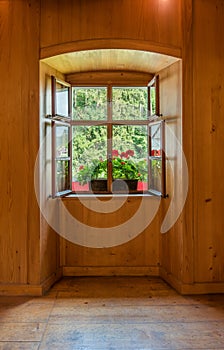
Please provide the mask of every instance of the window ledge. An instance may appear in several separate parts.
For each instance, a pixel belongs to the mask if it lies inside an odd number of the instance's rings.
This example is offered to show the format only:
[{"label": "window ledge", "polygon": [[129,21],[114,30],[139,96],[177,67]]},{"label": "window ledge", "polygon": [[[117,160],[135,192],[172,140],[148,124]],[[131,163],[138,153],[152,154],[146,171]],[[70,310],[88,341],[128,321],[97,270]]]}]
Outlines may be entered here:
[{"label": "window ledge", "polygon": [[131,197],[136,198],[143,197],[147,197],[152,198],[150,197],[156,198],[160,198],[160,196],[156,196],[150,193],[130,193],[124,194],[126,193],[107,194],[89,194],[91,193],[83,194],[76,194],[72,193],[67,195],[62,198],[64,200],[73,198],[74,199],[85,198],[89,199],[102,198],[106,198],[108,199],[113,197],[120,198],[127,198]]}]

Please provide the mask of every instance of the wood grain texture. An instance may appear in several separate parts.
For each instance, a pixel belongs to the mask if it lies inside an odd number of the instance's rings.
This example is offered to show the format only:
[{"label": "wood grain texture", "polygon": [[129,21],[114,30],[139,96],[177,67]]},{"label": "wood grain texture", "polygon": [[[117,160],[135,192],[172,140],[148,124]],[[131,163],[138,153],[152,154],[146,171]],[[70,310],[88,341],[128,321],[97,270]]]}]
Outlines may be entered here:
[{"label": "wood grain texture", "polygon": [[42,297],[0,297],[0,349],[33,350],[65,349],[69,350],[80,349],[91,350],[96,349],[131,350],[154,349],[175,350],[179,349],[210,350],[220,350],[224,348],[223,330],[224,322],[223,308],[224,302],[224,295],[182,296],[176,292],[160,279],[155,277],[96,277],[76,278],[64,278],[55,284],[51,292]]},{"label": "wood grain texture", "polygon": [[[168,198],[162,201],[162,216],[164,217],[176,192],[177,193],[181,194],[181,183],[180,178],[182,170],[182,158],[176,147],[176,138],[182,144],[182,64],[180,61],[159,72],[160,90],[160,112],[167,118],[165,124],[165,138],[166,142],[165,146],[166,158],[166,170],[167,190]],[[161,267],[178,280],[182,280],[182,266],[183,238],[182,219],[180,218],[169,231],[160,235],[160,246]],[[177,203],[173,210],[177,210]],[[173,137],[169,136],[171,132],[174,136]],[[180,197],[175,200],[180,200]]]},{"label": "wood grain texture", "polygon": [[145,40],[129,39],[116,39],[101,39],[83,40],[68,42],[47,47],[40,48],[40,58],[43,59],[50,58],[53,56],[59,55],[67,53],[83,51],[90,50],[107,49],[138,50],[155,53],[171,56],[178,58],[182,58],[182,52],[181,48],[177,47],[169,46],[152,41]]},{"label": "wood grain texture", "polygon": [[[124,244],[108,248],[90,248],[87,246],[81,246],[65,240],[62,246],[64,250],[63,254],[63,267],[69,271],[72,267],[77,268],[80,274],[86,275],[88,269],[105,275],[110,273],[119,275],[120,273],[129,275],[131,269],[138,271],[138,268],[150,271],[151,267],[154,275],[158,271],[159,261],[159,232],[160,224],[159,215],[156,215],[151,224],[142,232],[140,231],[138,236]],[[68,210],[76,219],[84,224],[86,228],[86,233],[88,233],[88,228],[92,227],[96,227],[102,230],[105,227],[111,227],[118,226],[127,222],[137,212],[142,199],[139,197],[130,197],[121,208],[110,213],[98,213],[87,208],[85,204],[81,203],[78,198],[68,198],[63,200],[64,205]],[[65,233],[68,229],[63,217],[61,217],[61,225]],[[150,210],[150,201],[154,199],[147,198],[149,212]],[[140,215],[147,215],[146,210],[142,210]],[[86,198],[87,204],[95,200]],[[136,221],[136,230],[138,230],[138,224]],[[85,231],[81,234],[85,237]],[[113,241],[113,236],[109,240]]]},{"label": "wood grain texture", "polygon": [[140,50],[104,49],[98,49],[100,50],[77,51],[63,54],[43,59],[44,62],[64,74],[87,72],[104,71],[104,72],[111,71],[135,71],[141,73],[155,73],[175,62],[177,58],[153,52],[149,52]]},{"label": "wood grain texture", "polygon": [[[39,169],[39,173],[41,174],[40,191],[40,196],[43,202],[46,201],[51,193],[51,181],[52,177],[51,156],[52,158],[51,149],[51,128],[49,122],[46,122],[45,116],[51,113],[51,75],[53,75],[59,79],[64,80],[64,75],[44,63],[40,62],[40,144],[45,146],[40,148]],[[54,231],[46,221],[44,217],[44,213],[42,213],[40,223],[40,255],[41,277],[41,282],[45,281],[50,276],[58,270],[60,265],[60,239],[58,234],[54,232]]]},{"label": "wood grain texture", "polygon": [[194,170],[192,157],[193,149],[193,74],[193,59],[192,61],[193,53],[193,23],[192,25],[193,17],[193,0],[182,1],[183,21],[182,35],[183,37],[183,43],[182,74],[183,87],[182,92],[182,109],[183,113],[182,124],[182,135],[183,133],[182,145],[188,168],[188,193],[184,208],[184,212],[182,216],[183,236],[183,246],[182,259],[183,263],[182,270],[182,282],[191,284],[194,280],[194,230],[193,226],[194,218],[194,206],[196,198],[194,198],[193,184],[194,178]]},{"label": "wood grain texture", "polygon": [[44,48],[71,42],[100,39],[129,39],[146,41],[150,41],[158,44],[177,48],[181,48],[181,2],[177,0],[166,1],[140,0],[137,2],[129,0],[125,0],[118,3],[115,1],[105,1],[101,0],[93,1],[80,1],[72,0],[66,1],[66,7],[61,1],[45,0],[41,0],[41,36],[40,47]]},{"label": "wood grain texture", "polygon": [[0,283],[39,283],[39,252],[36,248],[39,244],[39,212],[34,191],[33,176],[35,160],[39,145],[39,124],[38,120],[39,98],[38,88],[39,30],[39,4],[37,0],[30,1],[4,1],[0,3],[1,19],[0,33],[1,45],[1,77],[2,81],[0,89],[1,101],[1,117],[0,140],[1,145],[0,158],[1,175],[0,188],[1,207],[0,212],[1,229],[0,236]]},{"label": "wood grain texture", "polygon": [[195,280],[198,282],[216,282],[224,280],[224,254],[223,247],[224,241],[223,237],[224,225],[223,217],[224,199],[224,185],[223,181],[224,173],[224,166],[222,160],[222,151],[224,148],[223,129],[224,123],[224,91],[223,87],[224,81],[223,65],[224,55],[224,44],[222,39],[222,35],[224,27],[223,21],[224,17],[224,4],[222,0],[212,1],[200,1],[194,2],[194,37],[193,72],[194,76],[193,85],[194,94],[193,109],[193,136],[194,144],[193,148],[194,176],[195,212],[194,222],[195,238],[194,257],[195,255]]},{"label": "wood grain texture", "polygon": [[111,84],[121,86],[147,86],[149,82],[153,77],[153,74],[148,73],[144,73],[133,71],[109,71],[99,71],[87,72],[75,73],[66,75],[66,80],[70,83],[75,86],[93,86],[102,85],[100,86]]},{"label": "wood grain texture", "polygon": [[[0,242],[0,284],[10,286],[21,285],[21,289],[29,283],[35,288],[49,276],[59,264],[59,244],[54,234],[44,222],[40,231],[40,214],[35,197],[33,183],[33,169],[39,145],[39,88],[38,84],[39,52],[42,58],[65,52],[90,49],[130,48],[154,51],[182,57],[183,99],[182,141],[184,150],[188,163],[190,184],[188,198],[183,213],[175,227],[161,239],[161,249],[159,254],[159,223],[166,210],[166,205],[161,210],[158,221],[153,222],[152,226],[125,247],[117,247],[116,254],[120,265],[127,247],[128,264],[139,259],[141,266],[160,262],[161,256],[164,274],[172,272],[173,285],[195,286],[195,291],[200,291],[201,285],[204,293],[213,285],[215,291],[223,290],[224,273],[223,232],[223,180],[224,170],[222,161],[223,139],[223,56],[224,50],[222,37],[224,18],[223,0],[152,1],[140,0],[138,2],[126,0],[119,2],[119,12],[116,1],[83,1],[23,0],[13,1],[0,1],[1,23],[0,30],[1,84],[0,88],[1,104],[0,155],[1,176],[0,187],[0,219],[1,223]],[[108,265],[117,265],[113,249],[104,252],[101,258],[99,250],[91,259],[92,251],[70,244],[66,247],[67,242],[63,241],[61,248],[61,259],[64,266],[74,266],[77,262],[89,266],[102,262],[102,257]],[[166,113],[172,114],[177,106],[170,105],[173,97],[166,94]],[[96,224],[99,218],[89,218]],[[170,182],[170,189],[174,185]]]},{"label": "wood grain texture", "polygon": [[117,266],[113,267],[109,266],[109,267],[105,266],[101,267],[102,266],[90,267],[82,267],[84,266],[79,267],[75,266],[77,267],[63,267],[63,276],[159,276],[159,267],[157,266],[149,266],[151,267],[143,266],[133,266],[135,267],[129,266]]}]

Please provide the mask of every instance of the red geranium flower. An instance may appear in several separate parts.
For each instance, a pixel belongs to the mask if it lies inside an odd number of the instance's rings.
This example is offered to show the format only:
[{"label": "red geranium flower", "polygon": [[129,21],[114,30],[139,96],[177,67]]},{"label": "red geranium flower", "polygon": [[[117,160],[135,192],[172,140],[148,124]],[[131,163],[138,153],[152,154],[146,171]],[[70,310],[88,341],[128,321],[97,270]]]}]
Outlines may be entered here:
[{"label": "red geranium flower", "polygon": [[130,156],[134,156],[134,151],[132,150],[127,150],[126,154]]},{"label": "red geranium flower", "polygon": [[123,152],[120,154],[121,158],[128,158],[128,154],[125,152]]},{"label": "red geranium flower", "polygon": [[118,150],[112,150],[112,156],[114,157],[118,157],[119,153]]},{"label": "red geranium flower", "polygon": [[82,170],[84,167],[82,164],[79,168],[79,170]]}]

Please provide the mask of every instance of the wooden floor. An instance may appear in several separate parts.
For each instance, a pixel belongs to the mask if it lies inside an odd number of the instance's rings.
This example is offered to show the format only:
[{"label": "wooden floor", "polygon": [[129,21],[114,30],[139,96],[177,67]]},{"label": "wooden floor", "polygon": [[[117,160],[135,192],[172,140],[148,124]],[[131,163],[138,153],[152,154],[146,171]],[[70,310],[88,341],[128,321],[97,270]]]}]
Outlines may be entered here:
[{"label": "wooden floor", "polygon": [[99,278],[91,277],[89,278],[65,278],[55,285],[47,295],[39,298],[25,297],[0,297],[0,349],[33,349],[48,350],[52,349],[73,350],[115,350],[188,349],[224,349],[224,295],[180,296],[164,282],[160,278],[118,277]]}]

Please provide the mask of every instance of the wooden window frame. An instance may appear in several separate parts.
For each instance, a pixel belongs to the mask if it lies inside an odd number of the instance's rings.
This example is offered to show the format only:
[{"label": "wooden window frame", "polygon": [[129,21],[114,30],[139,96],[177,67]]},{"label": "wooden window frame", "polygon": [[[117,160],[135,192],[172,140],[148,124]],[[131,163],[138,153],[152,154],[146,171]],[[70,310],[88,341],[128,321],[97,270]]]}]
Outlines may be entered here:
[{"label": "wooden window frame", "polygon": [[[159,86],[159,75],[155,75],[148,85],[148,116],[149,120],[153,120],[160,116],[161,116],[160,111],[160,105]],[[152,106],[151,99],[152,89],[155,89],[155,111],[152,110]]]},{"label": "wooden window frame", "polygon": [[[162,168],[161,187],[161,191],[156,190],[150,186],[150,162],[153,157],[151,153],[152,149],[151,135],[147,139],[148,145],[148,190],[143,192],[163,197],[167,197],[166,190],[166,169],[165,146],[165,122],[161,118],[159,107],[159,76],[157,75],[148,83],[148,112],[147,119],[143,120],[113,120],[112,115],[112,91],[113,87],[134,87],[141,87],[138,85],[134,86],[126,85],[109,84],[97,85],[89,84],[72,86],[66,82],[57,79],[53,76],[51,77],[52,97],[52,113],[50,117],[52,125],[52,197],[64,196],[73,193],[72,188],[72,126],[91,126],[98,125],[107,127],[107,138],[108,142],[107,147],[108,171],[107,184],[107,191],[101,193],[112,194],[112,130],[114,125],[131,125],[135,126],[142,125],[148,127],[148,135],[150,135],[150,129],[152,125],[161,123],[161,148],[162,152],[161,156],[155,158],[161,160]],[[95,88],[104,87],[107,89],[107,116],[105,120],[75,120],[71,118],[72,110],[72,87],[97,87]],[[56,164],[57,160],[56,153],[56,129],[60,124],[69,127],[68,157],[66,159],[69,163],[69,188],[57,193],[56,178]],[[63,116],[58,114],[56,108],[57,104],[56,97],[56,84],[57,82],[62,85],[68,87],[68,116]],[[150,91],[151,87],[156,87],[156,105],[155,114],[152,115],[150,108]],[[82,193],[91,195],[91,191],[79,191],[74,193],[80,194]],[[140,194],[144,191],[134,191],[130,193],[134,193]]]},{"label": "wooden window frame", "polygon": [[[70,125],[72,105],[71,104],[72,100],[71,89],[71,85],[61,80],[57,79],[53,76],[51,76],[51,94],[52,98],[51,103],[51,108],[52,112],[50,117],[51,119],[51,130],[52,152],[52,196],[53,198],[66,195],[72,192],[72,166],[71,162],[72,156],[72,144],[71,139],[72,141],[71,127]],[[56,128],[59,126],[64,126],[68,127],[68,157],[58,158],[56,155]],[[57,161],[68,161],[68,177],[69,179],[68,188],[66,188],[62,191],[57,191],[57,172],[56,167]],[[68,115],[61,115],[57,113],[57,103],[56,84],[58,83],[68,89]]]},{"label": "wooden window frame", "polygon": [[[167,197],[166,188],[166,165],[165,144],[165,120],[161,120],[157,120],[149,123],[149,133],[148,131],[149,137],[149,167],[148,171],[149,177],[149,191],[151,194],[165,198]],[[151,161],[153,161],[154,160],[160,160],[161,162],[161,171],[160,186],[160,190],[159,190],[150,183],[154,182],[152,181],[153,175],[151,171]],[[151,134],[151,128],[157,125],[160,127],[160,148],[161,154],[159,155],[152,155],[152,140],[153,136]]]},{"label": "wooden window frame", "polygon": [[[76,85],[72,87],[84,88],[88,87],[95,88],[93,87],[99,88],[103,87],[107,88],[107,118],[104,120],[73,120],[73,118],[70,122],[71,126],[75,126],[82,125],[91,126],[98,125],[107,127],[107,138],[108,142],[107,147],[107,156],[108,164],[107,168],[108,172],[107,183],[107,191],[99,192],[100,193],[108,194],[112,194],[112,181],[113,183],[112,174],[112,134],[113,126],[119,125],[121,126],[125,125],[136,126],[144,126],[148,127],[148,117],[143,120],[121,120],[117,119],[113,120],[112,115],[112,89],[117,87],[122,88],[122,87],[133,88],[139,88],[144,86],[135,85],[137,86],[132,85],[124,86],[126,85],[108,84],[106,85]],[[142,194],[144,192],[139,190],[133,190],[128,193],[135,194]],[[75,193],[86,194],[91,194],[91,192],[85,191],[79,191]],[[144,191],[145,192],[149,192],[148,191]]]}]

